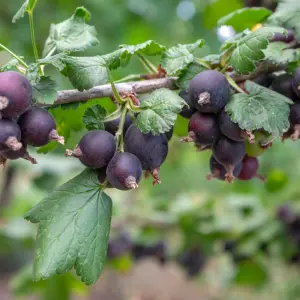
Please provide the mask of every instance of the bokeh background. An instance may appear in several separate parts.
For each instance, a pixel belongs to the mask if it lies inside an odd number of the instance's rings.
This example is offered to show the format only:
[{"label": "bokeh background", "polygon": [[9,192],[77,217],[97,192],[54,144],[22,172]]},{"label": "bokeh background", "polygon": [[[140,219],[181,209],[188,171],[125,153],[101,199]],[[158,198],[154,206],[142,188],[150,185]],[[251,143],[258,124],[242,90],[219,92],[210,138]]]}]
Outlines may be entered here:
[{"label": "bokeh background", "polygon": [[[299,230],[296,225],[292,234],[278,218],[279,206],[288,205],[293,213],[298,213],[300,168],[299,143],[275,141],[273,146],[260,157],[260,173],[268,176],[266,185],[257,179],[247,182],[237,182],[230,184],[218,181],[206,181],[206,175],[209,171],[209,152],[196,152],[193,146],[179,143],[179,137],[187,134],[187,121],[178,117],[167,160],[161,169],[162,185],[153,187],[150,179],[142,182],[138,191],[125,193],[112,190],[107,191],[114,201],[114,211],[111,238],[116,239],[121,235],[129,236],[132,244],[152,245],[163,244],[164,256],[154,255],[136,261],[128,250],[116,259],[110,259],[100,280],[93,287],[85,287],[72,272],[40,282],[32,282],[31,273],[36,227],[26,222],[22,216],[54,188],[80,172],[83,168],[75,159],[63,157],[64,147],[59,146],[47,155],[31,152],[39,161],[39,165],[31,166],[26,160],[9,163],[0,175],[0,300],[21,299],[59,300],[76,299],[136,300],[165,300],[198,299],[217,300],[252,299],[293,300],[300,299],[300,267],[297,240]],[[51,23],[57,23],[71,16],[77,6],[84,6],[92,12],[92,23],[97,29],[101,44],[84,55],[100,55],[113,51],[121,44],[133,44],[152,39],[168,47],[178,43],[190,43],[200,38],[205,39],[206,44],[199,55],[217,53],[222,41],[230,35],[230,31],[217,29],[217,19],[245,5],[241,0],[107,0],[40,0],[35,11],[35,26],[38,48],[41,53]],[[23,0],[2,0],[0,12],[0,42],[29,61],[33,60],[27,17],[12,25],[12,17],[21,5]],[[84,131],[78,122],[84,109],[77,110],[71,107],[63,112],[75,123],[67,146],[74,146]],[[177,261],[192,248],[195,253],[191,263],[199,272],[191,278],[186,271]],[[127,68],[113,73],[115,80],[125,75],[145,72],[137,59],[133,60]],[[61,89],[71,88],[70,83],[63,77],[50,68],[47,72],[57,81]],[[9,60],[9,54],[0,51],[0,66]],[[92,103],[103,103],[109,108],[109,101],[96,100]],[[60,131],[67,125],[60,123]]]}]

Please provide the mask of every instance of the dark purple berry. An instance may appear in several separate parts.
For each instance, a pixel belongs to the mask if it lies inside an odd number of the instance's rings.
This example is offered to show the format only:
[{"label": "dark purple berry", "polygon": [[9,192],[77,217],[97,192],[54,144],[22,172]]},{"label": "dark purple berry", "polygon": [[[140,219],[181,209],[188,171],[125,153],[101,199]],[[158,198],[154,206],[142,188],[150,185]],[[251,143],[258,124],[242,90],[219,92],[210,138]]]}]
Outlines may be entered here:
[{"label": "dark purple berry", "polygon": [[272,89],[278,93],[281,94],[294,101],[297,100],[297,96],[296,93],[295,93],[292,85],[293,81],[293,76],[288,74],[284,74],[277,76],[273,81],[272,85]]},{"label": "dark purple berry", "polygon": [[294,91],[299,99],[300,99],[300,67],[298,67],[295,72],[292,82],[292,86]]},{"label": "dark purple berry", "polygon": [[[120,118],[119,118],[106,122],[105,123],[105,130],[114,135],[115,135],[119,127]],[[132,124],[132,120],[130,116],[131,115],[126,115],[125,121],[124,123],[123,134],[125,135],[127,130],[130,126]]]},{"label": "dark purple berry", "polygon": [[241,129],[238,124],[233,122],[225,111],[226,110],[222,110],[218,118],[219,122],[219,126],[222,133],[224,135],[230,139],[236,141],[244,141],[245,139],[249,139],[250,144],[255,142],[255,136],[250,132]]},{"label": "dark purple berry", "polygon": [[251,180],[251,179],[255,178],[255,177],[260,179],[263,181],[265,181],[265,177],[258,174],[259,163],[257,158],[255,157],[251,157],[246,155],[242,161],[242,169],[239,175],[238,174],[238,179],[245,181]]},{"label": "dark purple berry", "polygon": [[14,121],[6,119],[0,119],[0,152],[11,150],[16,151],[20,150],[22,148],[21,137],[21,132],[19,127],[18,124]]},{"label": "dark purple berry", "polygon": [[206,113],[218,113],[228,102],[230,98],[230,87],[229,83],[226,78],[223,74],[217,71],[211,70],[207,70],[200,73],[194,77],[191,81],[189,89],[189,95],[191,99],[192,104],[198,111]]},{"label": "dark purple berry", "polygon": [[24,113],[19,119],[18,121],[22,134],[22,141],[26,144],[36,147],[40,147],[45,145],[52,141],[56,141],[64,145],[64,138],[58,135],[56,128],[56,124],[55,120],[51,114],[47,110],[40,108],[32,108]]},{"label": "dark purple berry", "polygon": [[184,106],[181,111],[180,114],[182,117],[189,119],[196,111],[196,110],[193,106],[192,108],[192,104],[190,100],[189,93],[187,91],[183,90],[179,93],[179,96],[185,100],[185,102],[190,106]]},{"label": "dark purple berry", "polygon": [[[215,178],[223,181],[226,180],[226,175],[227,171],[223,165],[216,161],[216,159],[212,156],[211,155],[210,162],[210,169],[211,173],[207,175],[207,179],[210,180]],[[233,171],[233,175],[234,177],[238,177],[241,171],[242,167],[242,162],[238,162],[234,167]]]},{"label": "dark purple berry", "polygon": [[191,118],[189,122],[188,129],[188,137],[181,139],[182,142],[194,142],[198,145],[206,146],[212,144],[220,138],[221,134],[219,127],[217,116],[210,114],[204,114],[200,112],[196,112]]},{"label": "dark purple berry", "polygon": [[30,82],[24,76],[17,72],[11,71],[8,71],[0,73],[0,110],[2,117],[7,118],[17,118],[22,114],[30,107],[32,100],[32,88]]},{"label": "dark purple berry", "polygon": [[226,168],[227,172],[225,175],[226,179],[229,183],[233,181],[235,177],[233,173],[235,165],[236,165],[240,162],[241,162],[245,155],[245,146],[243,142],[238,142],[231,140],[224,136],[222,136],[215,144],[214,142],[212,149],[214,158]]},{"label": "dark purple berry", "polygon": [[75,151],[67,150],[65,154],[67,156],[72,156],[78,158],[85,166],[98,169],[107,166],[110,161],[113,157],[115,153],[116,149],[116,144],[114,136],[108,132],[101,130],[93,130],[84,135],[74,150]]},{"label": "dark purple berry", "polygon": [[173,130],[174,130],[173,126],[170,130],[164,133],[168,141],[170,141],[173,135]]},{"label": "dark purple berry", "polygon": [[296,103],[292,105],[290,109],[290,116],[289,116],[291,127],[289,131],[288,130],[288,134],[293,141],[296,141],[300,136],[300,103]]},{"label": "dark purple berry", "polygon": [[107,167],[106,173],[108,182],[114,187],[120,190],[127,190],[134,189],[138,188],[138,184],[141,179],[142,175],[142,167],[140,162],[136,156],[130,153],[126,152],[117,152],[109,163]]},{"label": "dark purple berry", "polygon": [[273,78],[272,74],[268,73],[264,73],[260,75],[253,79],[251,80],[254,82],[257,84],[258,84],[265,87],[270,87],[273,81],[274,76]]},{"label": "dark purple berry", "polygon": [[281,34],[283,33],[276,32],[273,36],[271,40],[271,42],[282,42],[289,43],[293,41],[294,39],[294,34],[293,30],[289,29],[287,31],[287,35]]},{"label": "dark purple berry", "polygon": [[28,150],[27,152],[27,147],[25,147],[23,146],[22,148],[16,151],[11,150],[3,152],[1,155],[5,158],[11,160],[16,160],[20,158],[30,161],[33,164],[37,164],[37,163],[36,159],[35,159],[29,155]]},{"label": "dark purple berry", "polygon": [[150,133],[146,134],[142,133],[133,123],[128,130],[125,136],[125,141],[124,145],[125,147],[125,151],[134,154],[140,161],[142,165],[142,169],[150,172],[154,178],[156,183],[160,183],[159,174],[159,168],[166,158],[168,153],[168,140],[164,134],[155,136]]}]

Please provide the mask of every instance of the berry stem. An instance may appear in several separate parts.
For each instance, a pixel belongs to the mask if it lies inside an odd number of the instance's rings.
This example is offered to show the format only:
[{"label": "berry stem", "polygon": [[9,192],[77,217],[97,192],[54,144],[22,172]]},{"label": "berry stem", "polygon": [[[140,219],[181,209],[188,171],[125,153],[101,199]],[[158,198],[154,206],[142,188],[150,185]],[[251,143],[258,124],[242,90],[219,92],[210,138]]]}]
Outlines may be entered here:
[{"label": "berry stem", "polygon": [[121,152],[124,152],[124,136],[123,134],[125,121],[128,109],[125,103],[122,108],[122,111],[120,119],[118,131],[116,132],[117,144],[117,150]]},{"label": "berry stem", "polygon": [[20,58],[22,57],[20,57],[13,52],[2,44],[0,42],[0,47],[6,51],[10,54],[16,59],[26,68],[29,66]]},{"label": "berry stem", "polygon": [[142,76],[144,75],[138,74],[131,74],[129,75],[124,77],[116,81],[115,82],[115,83],[119,83],[126,82],[134,80],[134,81],[136,80],[140,80],[144,78]]},{"label": "berry stem", "polygon": [[143,55],[139,54],[138,55],[138,56],[140,60],[143,64],[149,73],[157,73],[157,70],[155,66],[146,58]]},{"label": "berry stem", "polygon": [[232,88],[233,88],[237,91],[241,93],[242,93],[246,94],[247,93],[236,84],[236,83],[229,75],[225,74],[224,74],[226,77],[228,81]]},{"label": "berry stem", "polygon": [[195,61],[199,64],[208,69],[212,69],[211,65],[202,59],[198,58],[195,58]]},{"label": "berry stem", "polygon": [[110,71],[108,67],[106,67],[107,72],[109,81],[110,82],[113,94],[114,97],[119,104],[123,104],[124,102],[119,93],[114,83],[114,81]]}]

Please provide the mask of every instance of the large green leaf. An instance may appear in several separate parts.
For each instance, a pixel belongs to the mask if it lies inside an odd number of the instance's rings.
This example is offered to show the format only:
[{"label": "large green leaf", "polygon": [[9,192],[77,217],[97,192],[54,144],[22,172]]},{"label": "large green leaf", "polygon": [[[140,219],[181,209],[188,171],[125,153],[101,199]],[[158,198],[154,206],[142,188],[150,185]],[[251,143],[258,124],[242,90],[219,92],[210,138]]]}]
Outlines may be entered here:
[{"label": "large green leaf", "polygon": [[53,81],[50,77],[46,76],[42,76],[39,81],[34,85],[33,86],[33,97],[36,102],[46,104],[52,104],[55,102],[57,93],[58,87],[55,81]]},{"label": "large green leaf", "polygon": [[36,255],[34,263],[34,280],[45,279],[56,274],[62,274],[68,271],[74,266],[77,273],[86,284],[91,285],[99,278],[105,263],[108,240],[110,228],[112,209],[112,204],[111,200],[100,188],[98,182],[96,173],[92,170],[87,169],[77,176],[58,188],[51,194],[34,207],[26,214],[25,218],[33,223],[39,223],[37,236]]},{"label": "large green leaf", "polygon": [[88,130],[104,130],[104,119],[106,115],[106,110],[100,105],[94,105],[86,110],[83,117],[83,122]]},{"label": "large green leaf", "polygon": [[43,53],[43,57],[44,56],[53,51],[58,52],[70,51],[71,52],[83,51],[92,46],[99,44],[97,37],[96,39],[97,34],[96,29],[92,26],[86,24],[91,18],[91,14],[83,7],[78,7],[72,17],[60,23],[51,25],[50,30],[49,36],[46,41]]},{"label": "large green leaf", "polygon": [[283,133],[289,129],[289,113],[290,111],[289,104],[293,104],[291,100],[271,90],[247,80],[245,87],[249,94],[238,93],[233,95],[230,101],[226,106],[226,110],[229,114],[233,122],[238,123],[241,129],[252,130],[263,129],[279,137]]},{"label": "large green leaf", "polygon": [[120,45],[120,47],[127,50],[131,55],[138,54],[142,54],[150,56],[158,55],[160,54],[166,49],[165,46],[163,46],[152,40],[149,40],[145,42],[140,44],[134,45]]},{"label": "large green leaf", "polygon": [[273,36],[277,32],[284,34],[286,34],[286,30],[282,28],[276,27],[262,27],[254,32],[250,33],[238,40],[234,40],[229,44],[227,41],[223,46],[222,44],[221,50],[231,51],[231,55],[229,60],[229,64],[239,73],[247,73],[255,71],[255,63],[260,60],[262,60],[265,56],[262,50],[267,48],[269,41]]},{"label": "large green leaf", "polygon": [[57,54],[46,58],[40,59],[38,61],[39,64],[44,65],[51,65],[55,67],[58,71],[62,71],[65,67],[64,59],[68,58],[67,57],[67,53],[66,52],[62,52]]},{"label": "large green leaf", "polygon": [[26,0],[18,11],[13,18],[12,22],[14,23],[18,20],[24,17],[25,12],[32,12],[36,6],[37,0]]},{"label": "large green leaf", "polygon": [[153,91],[141,104],[140,107],[143,111],[139,113],[136,122],[137,127],[143,132],[146,133],[152,132],[152,134],[157,135],[169,131],[173,126],[177,118],[177,114],[181,111],[182,107],[186,104],[184,100],[174,92],[167,89],[164,88]]},{"label": "large green leaf", "polygon": [[192,44],[184,44],[186,45],[178,44],[178,45],[171,48],[164,52],[161,63],[162,67],[165,69],[169,76],[170,75],[175,75],[178,71],[182,70],[188,66],[188,65],[194,61],[194,56],[192,53],[198,48],[202,48],[204,44],[204,40],[201,39]]},{"label": "large green leaf", "polygon": [[264,21],[267,17],[271,15],[272,13],[271,11],[265,8],[261,7],[246,7],[233,12],[219,20],[218,23],[219,26],[224,25],[229,25],[231,26],[238,32],[242,31],[248,28],[250,29],[255,25]]}]

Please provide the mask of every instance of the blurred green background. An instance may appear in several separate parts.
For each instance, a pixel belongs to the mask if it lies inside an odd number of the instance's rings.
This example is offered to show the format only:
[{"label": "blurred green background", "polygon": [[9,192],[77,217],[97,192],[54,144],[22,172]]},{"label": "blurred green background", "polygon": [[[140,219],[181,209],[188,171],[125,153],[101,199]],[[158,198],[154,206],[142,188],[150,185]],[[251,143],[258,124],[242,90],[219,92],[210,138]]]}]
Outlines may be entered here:
[{"label": "blurred green background", "polygon": [[[297,249],[276,217],[278,207],[287,201],[297,213],[300,194],[298,183],[300,179],[299,143],[275,141],[274,145],[260,157],[260,173],[268,176],[266,185],[256,179],[249,182],[237,182],[230,184],[214,180],[206,181],[206,175],[209,171],[209,152],[196,152],[193,146],[179,143],[179,137],[186,134],[187,121],[179,117],[166,162],[161,169],[162,185],[153,187],[150,179],[143,181],[138,191],[125,193],[112,190],[108,191],[114,202],[114,210],[112,236],[117,235],[120,229],[128,231],[133,239],[147,243],[163,239],[167,244],[170,257],[174,257],[183,250],[194,244],[200,247],[206,262],[198,277],[189,282],[180,267],[170,262],[161,267],[152,262],[136,267],[127,255],[116,261],[107,263],[107,269],[94,287],[87,288],[81,284],[73,273],[55,277],[42,282],[31,282],[31,271],[36,227],[26,222],[22,217],[28,210],[54,188],[80,172],[83,168],[77,161],[63,156],[64,147],[57,147],[55,151],[46,155],[30,152],[40,163],[34,167],[25,161],[10,162],[0,174],[0,300],[25,299],[35,296],[39,299],[86,299],[125,300],[235,299],[277,299],[292,300],[300,299],[299,263],[291,264],[290,260]],[[223,37],[217,34],[216,23],[218,18],[244,6],[241,0],[194,1],[184,0],[80,0],[40,0],[35,11],[35,25],[38,48],[41,53],[51,23],[57,23],[71,16],[77,6],[84,6],[91,11],[93,17],[91,23],[96,26],[101,44],[84,55],[104,54],[114,50],[121,44],[133,44],[152,39],[168,47],[178,43],[190,43],[200,38],[206,39],[206,46],[200,51],[203,55],[217,53]],[[29,61],[33,59],[27,16],[16,24],[11,23],[12,17],[22,4],[21,0],[2,0],[0,14],[0,42]],[[133,73],[144,73],[143,67],[134,59],[127,68],[113,73],[115,79]],[[239,260],[223,250],[224,241],[238,240],[238,254],[247,258]],[[70,88],[70,82],[50,68],[47,72],[56,79],[61,89]],[[64,111],[74,121],[75,127],[80,115],[73,107]],[[68,146],[74,146],[84,131],[72,132]],[[0,51],[0,66],[9,60],[9,54]],[[96,100],[92,103],[106,103],[110,102]]]}]

